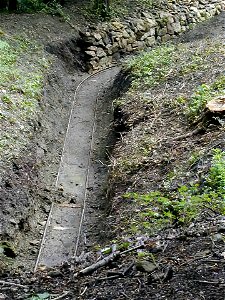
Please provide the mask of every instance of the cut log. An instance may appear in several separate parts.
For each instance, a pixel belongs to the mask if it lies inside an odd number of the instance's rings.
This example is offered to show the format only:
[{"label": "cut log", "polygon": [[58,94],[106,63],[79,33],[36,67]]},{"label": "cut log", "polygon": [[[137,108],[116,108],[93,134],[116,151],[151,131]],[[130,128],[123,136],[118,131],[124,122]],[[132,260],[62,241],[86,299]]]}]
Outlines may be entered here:
[{"label": "cut log", "polygon": [[212,112],[225,112],[225,95],[223,96],[221,96],[214,99],[210,101],[206,104],[206,108],[207,108]]}]

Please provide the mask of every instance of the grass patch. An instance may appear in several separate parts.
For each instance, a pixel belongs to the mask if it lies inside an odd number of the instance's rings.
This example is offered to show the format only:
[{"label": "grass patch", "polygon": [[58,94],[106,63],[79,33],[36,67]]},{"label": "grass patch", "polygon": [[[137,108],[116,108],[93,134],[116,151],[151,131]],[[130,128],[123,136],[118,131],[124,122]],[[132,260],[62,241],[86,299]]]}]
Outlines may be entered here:
[{"label": "grass patch", "polygon": [[127,67],[131,69],[131,71],[135,78],[132,84],[133,88],[137,88],[144,85],[146,87],[153,86],[160,82],[166,78],[174,59],[174,55],[176,51],[176,47],[173,45],[163,45],[156,48],[149,52],[145,52],[136,57],[129,62],[128,63]]},{"label": "grass patch", "polygon": [[200,71],[207,70],[211,65],[212,61],[214,62],[224,55],[225,52],[222,44],[217,42],[205,41],[204,47],[200,44],[195,47],[192,47],[188,44],[179,43],[176,45],[169,43],[158,46],[150,51],[141,53],[134,58],[127,62],[125,67],[131,70],[132,75],[134,76],[133,85],[133,89],[147,89],[152,88],[170,78],[178,77],[183,78],[191,74],[194,74]]},{"label": "grass patch", "polygon": [[7,161],[19,154],[21,150],[29,141],[31,137],[33,128],[38,116],[39,106],[39,102],[42,97],[42,92],[45,72],[48,67],[49,63],[44,56],[43,47],[33,42],[32,43],[25,37],[7,37],[0,38],[0,114],[1,124],[0,128],[1,132],[0,143],[0,161]]},{"label": "grass patch", "polygon": [[173,226],[187,225],[201,214],[203,210],[212,210],[220,214],[225,214],[225,152],[218,149],[214,149],[210,170],[204,179],[204,187],[198,183],[179,186],[176,191],[170,192],[153,191],[147,194],[129,193],[124,194],[123,197],[131,199],[138,208],[136,211],[136,215],[132,219],[130,230],[131,232],[140,233],[146,233],[146,231],[151,234],[164,227]]}]

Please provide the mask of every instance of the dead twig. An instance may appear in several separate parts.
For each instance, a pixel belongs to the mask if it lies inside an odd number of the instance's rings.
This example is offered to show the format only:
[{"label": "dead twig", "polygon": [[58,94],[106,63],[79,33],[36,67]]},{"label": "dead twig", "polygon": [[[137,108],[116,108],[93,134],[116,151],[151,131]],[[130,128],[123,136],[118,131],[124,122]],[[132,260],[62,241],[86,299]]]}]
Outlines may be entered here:
[{"label": "dead twig", "polygon": [[81,270],[77,273],[76,272],[75,277],[79,276],[80,275],[86,275],[93,272],[99,268],[108,264],[120,255],[120,253],[121,252],[117,251],[113,253],[97,262]]},{"label": "dead twig", "polygon": [[198,257],[185,262],[179,265],[179,267],[184,266],[188,264],[192,263],[199,260],[203,260],[209,257],[210,256],[206,256],[202,257]]},{"label": "dead twig", "polygon": [[86,285],[84,289],[80,294],[81,296],[84,295],[87,289],[87,287]]},{"label": "dead twig", "polygon": [[136,250],[144,247],[144,245],[140,245],[126,250],[122,252],[118,251],[116,251],[108,256],[89,266],[81,270],[74,275],[75,277],[89,274],[93,272],[101,267],[106,265],[108,264],[117,258],[123,255]]},{"label": "dead twig", "polygon": [[202,132],[203,129],[202,128],[198,128],[194,130],[193,131],[186,134],[181,135],[173,137],[170,137],[162,141],[165,142],[175,141],[187,138],[197,134],[201,132]]},{"label": "dead twig", "polygon": [[96,280],[99,281],[111,280],[121,278],[122,276],[121,275],[123,274],[119,274],[115,275],[109,276],[97,278]]},{"label": "dead twig", "polygon": [[61,295],[54,298],[51,299],[53,300],[57,300],[62,299],[70,293],[70,291],[67,291],[65,292]]},{"label": "dead twig", "polygon": [[221,285],[225,286],[225,283],[224,282],[214,281],[199,280],[192,280],[195,282],[206,284],[210,284]]},{"label": "dead twig", "polygon": [[0,284],[14,286],[23,288],[27,288],[29,287],[24,285],[18,284],[11,282],[0,280]]}]

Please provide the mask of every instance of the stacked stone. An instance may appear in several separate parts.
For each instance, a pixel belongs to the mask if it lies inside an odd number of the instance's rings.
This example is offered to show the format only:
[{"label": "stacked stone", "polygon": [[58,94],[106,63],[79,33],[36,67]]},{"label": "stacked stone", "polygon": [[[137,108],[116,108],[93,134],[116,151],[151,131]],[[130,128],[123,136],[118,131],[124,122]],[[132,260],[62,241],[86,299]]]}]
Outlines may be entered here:
[{"label": "stacked stone", "polygon": [[142,50],[148,47],[152,47],[156,42],[165,42],[169,40],[192,27],[195,23],[203,21],[217,14],[225,8],[224,0],[174,0],[171,2],[161,2],[160,7],[155,8],[151,13],[147,12],[142,12],[139,16],[132,18],[131,17],[123,21],[116,19],[108,23],[103,23],[99,25],[89,27],[86,32],[81,32],[82,46],[82,50],[84,54],[84,59],[87,63],[87,66],[89,70],[93,71],[104,68],[119,60],[121,55]]}]

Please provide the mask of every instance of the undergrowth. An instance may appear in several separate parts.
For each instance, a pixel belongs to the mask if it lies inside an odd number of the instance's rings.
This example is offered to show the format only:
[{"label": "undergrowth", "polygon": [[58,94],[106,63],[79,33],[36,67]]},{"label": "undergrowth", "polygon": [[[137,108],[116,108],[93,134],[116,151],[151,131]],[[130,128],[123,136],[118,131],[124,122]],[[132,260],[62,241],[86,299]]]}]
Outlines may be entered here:
[{"label": "undergrowth", "polygon": [[33,42],[32,43],[25,37],[20,36],[12,37],[6,36],[0,39],[0,114],[1,124],[0,128],[1,132],[0,143],[0,155],[1,161],[8,161],[13,157],[18,155],[21,150],[27,143],[31,136],[32,129],[37,119],[37,113],[39,110],[39,102],[42,97],[42,91],[45,71],[48,67],[49,63],[43,55],[43,48]]},{"label": "undergrowth", "polygon": [[188,44],[184,44],[180,43],[176,44],[167,43],[159,46],[157,46],[149,51],[144,51],[132,59],[127,62],[125,67],[130,70],[134,77],[133,84],[133,89],[147,89],[152,88],[170,78],[178,77],[182,78],[190,74],[194,74],[200,71],[207,70],[210,66],[212,61],[214,61],[220,56],[225,54],[223,44],[212,42],[206,39],[204,48],[200,45],[195,48],[191,48]]},{"label": "undergrowth", "polygon": [[219,214],[225,214],[225,152],[215,148],[212,158],[211,166],[206,176],[203,181],[204,185],[198,183],[183,185],[179,187],[174,191],[163,192],[161,191],[154,191],[146,194],[134,193],[127,193],[122,196],[125,198],[133,199],[134,204],[138,207],[136,214],[133,218],[130,225],[130,231],[135,233],[140,232],[145,232],[152,233],[156,230],[169,226],[173,226],[187,225],[194,220],[205,210],[209,210]]},{"label": "undergrowth", "polygon": [[187,102],[187,108],[186,113],[188,117],[191,121],[195,120],[203,110],[208,102],[214,98],[221,95],[225,95],[225,75],[222,75],[217,78],[211,85],[207,84],[203,84],[198,87],[192,96]]}]

